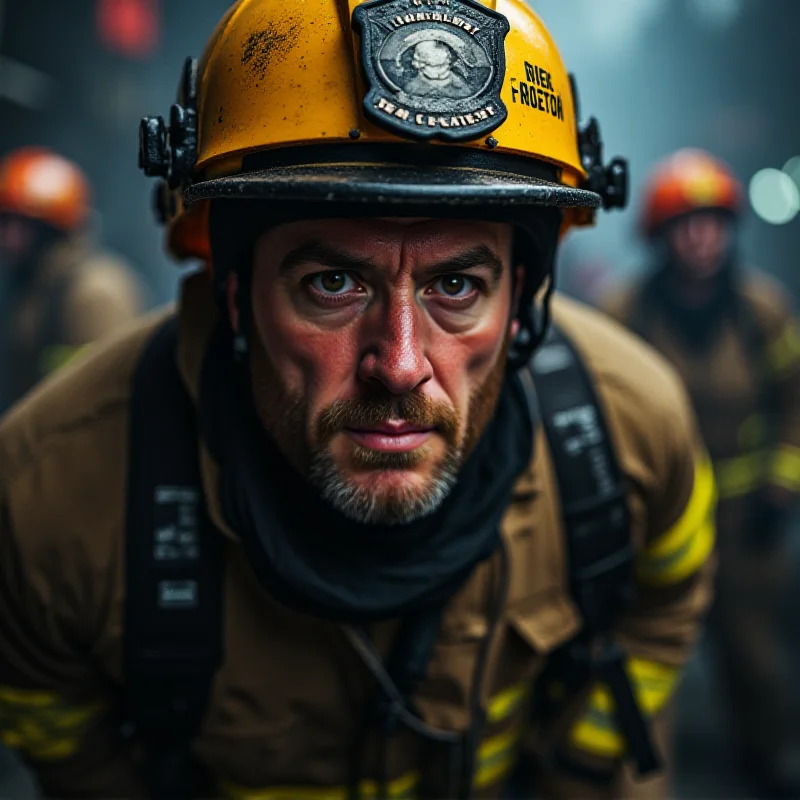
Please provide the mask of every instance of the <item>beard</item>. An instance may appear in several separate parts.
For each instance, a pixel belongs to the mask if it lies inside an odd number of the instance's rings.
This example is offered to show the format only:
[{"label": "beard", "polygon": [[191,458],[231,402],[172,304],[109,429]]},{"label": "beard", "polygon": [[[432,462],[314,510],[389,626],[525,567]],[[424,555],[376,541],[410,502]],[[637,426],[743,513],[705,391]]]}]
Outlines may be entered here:
[{"label": "beard", "polygon": [[[432,513],[441,505],[455,485],[462,465],[473,451],[493,415],[503,383],[510,340],[508,335],[488,378],[471,394],[466,421],[448,404],[415,391],[401,396],[394,395],[379,386],[365,386],[357,398],[333,402],[313,421],[309,420],[308,403],[305,397],[286,388],[261,341],[254,336],[251,355],[251,372],[254,402],[262,424],[288,460],[320,493],[329,504],[353,521],[364,524],[395,525],[409,523]],[[330,445],[333,438],[349,428],[367,428],[381,424],[390,419],[401,419],[414,426],[433,429],[445,442],[445,452],[432,467],[424,486],[408,485],[383,489],[372,480],[357,482],[344,465],[337,462]],[[381,472],[414,470],[433,458],[430,446],[424,444],[410,452],[385,452],[355,445],[347,457],[350,469]]]}]

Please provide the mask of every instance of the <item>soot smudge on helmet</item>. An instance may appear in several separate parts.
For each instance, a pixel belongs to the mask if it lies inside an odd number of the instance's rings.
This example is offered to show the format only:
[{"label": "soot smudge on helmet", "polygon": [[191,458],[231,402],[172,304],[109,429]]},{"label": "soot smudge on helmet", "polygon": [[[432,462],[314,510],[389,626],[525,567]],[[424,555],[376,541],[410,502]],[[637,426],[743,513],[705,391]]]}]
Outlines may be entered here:
[{"label": "soot smudge on helmet", "polygon": [[283,27],[276,23],[249,35],[245,42],[242,50],[241,61],[242,66],[248,68],[250,76],[259,80],[264,80],[271,65],[276,62],[284,60],[299,40],[300,32],[297,24],[291,23]]}]

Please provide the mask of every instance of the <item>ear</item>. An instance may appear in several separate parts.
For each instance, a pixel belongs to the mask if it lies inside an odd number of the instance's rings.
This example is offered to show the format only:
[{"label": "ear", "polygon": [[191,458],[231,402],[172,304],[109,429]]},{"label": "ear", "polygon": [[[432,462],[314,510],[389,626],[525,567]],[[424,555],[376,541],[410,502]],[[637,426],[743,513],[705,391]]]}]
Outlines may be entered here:
[{"label": "ear", "polygon": [[239,334],[238,285],[238,276],[234,271],[227,276],[226,291],[226,300],[229,319],[234,333]]},{"label": "ear", "polygon": [[525,269],[523,265],[518,265],[514,271],[512,306],[510,333],[511,337],[515,338],[519,332],[520,324],[517,317],[522,293],[525,276]]}]

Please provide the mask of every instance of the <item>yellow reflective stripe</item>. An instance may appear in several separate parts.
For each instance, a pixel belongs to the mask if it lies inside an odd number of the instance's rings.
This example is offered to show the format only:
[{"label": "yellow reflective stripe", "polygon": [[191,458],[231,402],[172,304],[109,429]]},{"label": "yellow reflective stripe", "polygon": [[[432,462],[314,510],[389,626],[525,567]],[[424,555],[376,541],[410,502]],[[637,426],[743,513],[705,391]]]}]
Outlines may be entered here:
[{"label": "yellow reflective stripe", "polygon": [[25,749],[31,759],[39,761],[63,759],[74,755],[79,751],[80,739],[73,737],[30,745]]},{"label": "yellow reflective stripe", "polygon": [[507,731],[494,737],[487,739],[480,745],[478,753],[478,765],[475,776],[475,787],[484,788],[498,781],[507,776],[515,764],[519,745],[522,739],[523,729],[522,725],[515,725]]},{"label": "yellow reflective stripe", "polygon": [[59,698],[55,693],[37,691],[23,690],[12,687],[0,685],[0,707],[17,705],[27,707],[42,707],[55,705]]},{"label": "yellow reflective stripe", "polygon": [[643,583],[660,586],[677,583],[687,578],[699,569],[709,556],[714,544],[714,517],[716,494],[713,470],[709,460],[705,458],[696,464],[692,492],[682,516],[671,528],[646,547],[637,557],[636,570],[637,578]]},{"label": "yellow reflective stripe", "polygon": [[[348,792],[345,786],[322,787],[306,786],[277,786],[261,788],[249,788],[230,783],[221,783],[219,788],[226,800],[348,800]],[[388,795],[395,800],[410,800],[414,797],[419,781],[419,772],[409,772],[390,782],[387,786]],[[376,781],[365,780],[360,783],[359,797],[363,800],[376,800],[378,793]]]},{"label": "yellow reflective stripe", "polygon": [[767,477],[771,483],[793,492],[800,492],[800,448],[789,445],[780,445],[773,455]]},{"label": "yellow reflective stripe", "polygon": [[529,682],[520,682],[502,691],[490,699],[487,712],[487,719],[489,723],[497,723],[507,718],[516,711],[519,707],[530,696],[530,686]]},{"label": "yellow reflective stripe", "polygon": [[39,364],[39,368],[42,375],[48,375],[64,366],[71,361],[89,346],[87,344],[74,346],[66,345],[55,345],[43,349],[40,356]]},{"label": "yellow reflective stripe", "polygon": [[0,685],[0,739],[6,746],[23,751],[31,758],[37,760],[63,759],[79,751],[81,737],[104,709],[104,704],[97,703],[80,706],[69,705],[56,693],[25,690]]},{"label": "yellow reflective stripe", "polygon": [[643,710],[651,716],[661,710],[675,689],[680,673],[678,668],[638,658],[633,657],[628,659],[627,666],[636,690],[637,698]]},{"label": "yellow reflective stripe", "polygon": [[[593,690],[590,696],[587,710],[570,732],[570,741],[573,746],[605,758],[618,758],[624,753],[624,740],[619,732],[614,715],[615,705],[609,690],[605,685],[599,684]],[[629,658],[626,666],[641,710],[648,716],[653,716],[663,708],[673,693],[680,673],[679,669],[636,658]]]},{"label": "yellow reflective stripe", "polygon": [[795,366],[800,359],[800,329],[796,320],[792,320],[787,323],[779,336],[767,346],[767,358],[771,368],[777,374],[785,373]]},{"label": "yellow reflective stripe", "polygon": [[[503,779],[513,768],[522,734],[522,726],[514,726],[508,731],[485,740],[479,747],[475,781],[476,787],[483,788]],[[347,800],[347,790],[344,786],[323,787],[301,786],[276,786],[253,789],[230,783],[221,783],[220,788],[226,800]],[[530,697],[530,681],[516,683],[490,698],[487,711],[487,722],[494,724],[507,719]],[[405,800],[413,797],[419,781],[419,772],[409,772],[391,782],[387,787],[389,796],[397,800]],[[373,800],[377,795],[377,787],[374,781],[365,780],[361,784],[360,795],[363,800]]]},{"label": "yellow reflective stripe", "polygon": [[[479,747],[475,782],[476,788],[484,788],[506,777],[514,766],[523,731],[522,725],[516,725],[503,733],[485,740]],[[342,786],[324,787],[302,786],[274,786],[257,789],[244,787],[229,783],[221,783],[219,788],[226,800],[347,800],[347,789]],[[419,781],[419,772],[409,772],[389,783],[387,788],[389,797],[395,800],[409,800],[414,797]],[[377,786],[374,781],[366,780],[360,784],[360,799],[373,800],[377,797]]]},{"label": "yellow reflective stripe", "polygon": [[721,459],[716,462],[715,466],[719,496],[724,499],[746,495],[758,489],[763,483],[765,479],[768,465],[768,450],[760,450],[728,459]]},{"label": "yellow reflective stripe", "polygon": [[271,787],[260,789],[253,789],[229,783],[221,783],[219,787],[223,796],[227,800],[305,800],[347,800],[344,787],[337,788],[301,787]]}]

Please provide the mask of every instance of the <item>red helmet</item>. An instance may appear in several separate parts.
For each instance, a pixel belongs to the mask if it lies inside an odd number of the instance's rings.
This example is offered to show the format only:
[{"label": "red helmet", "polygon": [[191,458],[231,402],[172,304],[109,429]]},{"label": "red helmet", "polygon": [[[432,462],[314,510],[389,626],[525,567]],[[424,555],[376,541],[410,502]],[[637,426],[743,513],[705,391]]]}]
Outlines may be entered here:
[{"label": "red helmet", "polygon": [[54,227],[67,232],[78,230],[86,224],[90,210],[90,191],[88,182],[81,170],[72,162],[45,148],[26,147],[13,151],[0,162],[0,212],[8,212],[43,221]]},{"label": "red helmet", "polygon": [[743,190],[741,184],[727,165],[705,151],[694,149],[684,149],[675,153],[657,165],[650,176],[645,191],[640,222],[642,233],[649,238],[654,236],[664,224],[678,217],[696,210],[721,210],[738,216],[743,207]]}]

